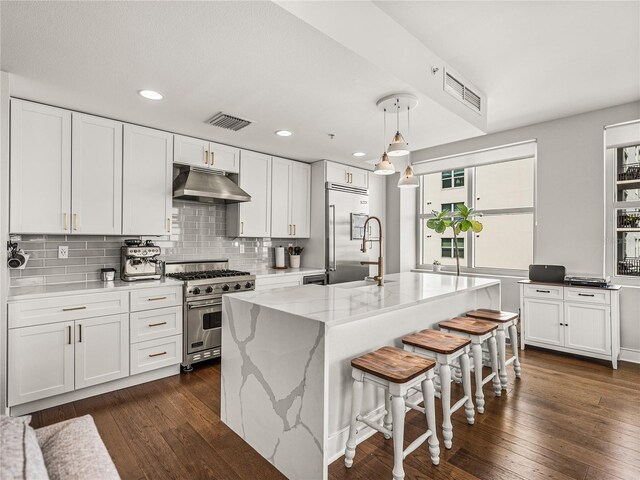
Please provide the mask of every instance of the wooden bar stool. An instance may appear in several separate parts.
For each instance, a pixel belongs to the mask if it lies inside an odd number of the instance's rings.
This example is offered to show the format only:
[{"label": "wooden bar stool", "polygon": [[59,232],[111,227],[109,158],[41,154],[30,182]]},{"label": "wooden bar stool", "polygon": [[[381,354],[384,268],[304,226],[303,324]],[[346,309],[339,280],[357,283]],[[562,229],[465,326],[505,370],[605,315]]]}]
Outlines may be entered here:
[{"label": "wooden bar stool", "polygon": [[[517,313],[487,309],[478,309],[466,313],[466,316],[493,322],[498,324],[496,336],[499,366],[499,373],[502,389],[506,389],[508,380],[506,366],[512,363],[517,378],[521,378],[521,369],[518,354],[517,324],[519,317]],[[509,334],[512,352],[510,358],[506,359],[506,334]]]},{"label": "wooden bar stool", "polygon": [[[351,420],[348,439],[346,443],[345,465],[348,469],[352,466],[356,448],[356,438],[360,422],[384,434],[386,438],[393,437],[394,456],[393,479],[399,480],[404,478],[403,460],[428,439],[431,462],[438,466],[440,450],[435,428],[435,405],[433,380],[435,361],[394,347],[384,347],[351,360],[353,385]],[[427,421],[427,430],[403,450],[405,410],[407,406],[415,407],[404,401],[409,389],[421,385],[425,406],[424,411]],[[390,397],[392,421],[392,430],[378,423],[381,418],[386,415],[386,411],[369,419],[361,415],[361,408],[364,382],[372,384],[385,390],[385,397]]]},{"label": "wooden bar stool", "polygon": [[[451,415],[464,405],[468,424],[473,424],[475,411],[472,399],[469,358],[471,339],[458,335],[454,335],[431,329],[427,329],[407,336],[402,339],[405,350],[425,356],[436,360],[436,373],[440,380],[440,393],[436,387],[436,394],[441,400],[443,415],[443,422],[442,426],[445,448],[449,449],[452,447],[453,427],[451,420]],[[451,367],[458,364],[460,367],[464,396],[451,407]]]},{"label": "wooden bar stool", "polygon": [[[440,328],[446,332],[453,332],[465,336],[471,340],[471,352],[473,359],[473,365],[475,378],[476,396],[476,406],[479,413],[483,413],[485,401],[482,386],[492,380],[495,396],[501,396],[501,384],[498,373],[498,367],[496,341],[496,336],[497,324],[482,320],[465,317],[457,317],[439,323]],[[490,356],[492,372],[483,379],[482,369],[483,363],[482,346],[486,341]]]}]

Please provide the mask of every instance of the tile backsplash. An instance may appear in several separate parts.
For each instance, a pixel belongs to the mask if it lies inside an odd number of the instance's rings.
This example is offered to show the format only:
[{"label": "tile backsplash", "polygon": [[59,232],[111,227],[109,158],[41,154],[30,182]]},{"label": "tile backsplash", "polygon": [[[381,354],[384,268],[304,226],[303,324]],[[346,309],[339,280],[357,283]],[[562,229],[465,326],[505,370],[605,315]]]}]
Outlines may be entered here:
[{"label": "tile backsplash", "polygon": [[[173,204],[172,219],[172,235],[164,237],[141,237],[151,239],[162,248],[162,260],[189,260],[228,259],[231,269],[255,271],[267,268],[274,263],[274,246],[297,242],[288,239],[250,238],[230,238],[226,236],[226,206],[175,200]],[[17,245],[31,255],[25,270],[10,270],[10,286],[19,286],[94,281],[100,279],[100,269],[104,267],[116,268],[119,277],[120,249],[125,238],[141,238],[128,236],[46,235],[22,235]],[[69,259],[58,259],[58,245],[67,245],[69,249]],[[304,247],[305,240],[298,240],[297,244]]]}]

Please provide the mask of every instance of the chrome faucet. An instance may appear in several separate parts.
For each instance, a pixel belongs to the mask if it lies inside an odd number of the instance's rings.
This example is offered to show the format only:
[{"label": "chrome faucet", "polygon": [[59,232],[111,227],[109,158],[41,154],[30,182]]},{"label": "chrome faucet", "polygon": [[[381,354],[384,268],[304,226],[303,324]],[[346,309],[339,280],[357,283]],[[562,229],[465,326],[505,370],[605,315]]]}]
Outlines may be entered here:
[{"label": "chrome faucet", "polygon": [[370,220],[374,219],[378,222],[379,230],[379,256],[377,262],[367,261],[361,261],[360,264],[363,265],[378,265],[378,275],[373,278],[377,283],[378,286],[384,286],[383,273],[383,242],[382,227],[381,222],[379,218],[375,216],[372,216],[367,218],[364,225],[364,231],[362,244],[361,251],[366,254],[367,249],[366,244],[367,240],[366,235],[367,230],[367,226]]}]

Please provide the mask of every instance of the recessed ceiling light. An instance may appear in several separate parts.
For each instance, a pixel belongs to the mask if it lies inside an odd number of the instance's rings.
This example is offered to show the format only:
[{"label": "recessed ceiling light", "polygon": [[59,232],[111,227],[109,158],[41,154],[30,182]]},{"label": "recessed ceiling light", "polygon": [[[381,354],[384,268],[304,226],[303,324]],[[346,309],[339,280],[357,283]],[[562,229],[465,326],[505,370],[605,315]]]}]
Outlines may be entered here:
[{"label": "recessed ceiling light", "polygon": [[352,156],[357,157],[362,157],[366,155],[364,152],[354,152],[352,155]]},{"label": "recessed ceiling light", "polygon": [[143,97],[152,100],[159,100],[163,99],[163,95],[158,92],[151,90],[140,90],[138,93]]},{"label": "recessed ceiling light", "polygon": [[276,135],[284,137],[287,137],[292,135],[292,132],[287,130],[279,130],[275,132]]}]

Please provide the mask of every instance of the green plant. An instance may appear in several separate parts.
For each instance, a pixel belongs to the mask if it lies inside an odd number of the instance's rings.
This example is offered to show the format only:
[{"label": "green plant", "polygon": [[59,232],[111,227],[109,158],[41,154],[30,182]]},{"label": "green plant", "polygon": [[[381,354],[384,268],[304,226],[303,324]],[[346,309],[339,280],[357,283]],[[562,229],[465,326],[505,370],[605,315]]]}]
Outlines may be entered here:
[{"label": "green plant", "polygon": [[463,204],[457,204],[454,212],[447,210],[443,210],[442,212],[432,211],[433,217],[426,222],[426,226],[438,233],[442,234],[449,228],[453,229],[455,258],[456,258],[457,275],[460,276],[460,268],[458,244],[458,234],[471,230],[476,233],[482,231],[483,225],[474,218],[480,217],[482,214]]},{"label": "green plant", "polygon": [[434,258],[433,265],[441,265],[441,262],[439,260],[435,259]]}]

